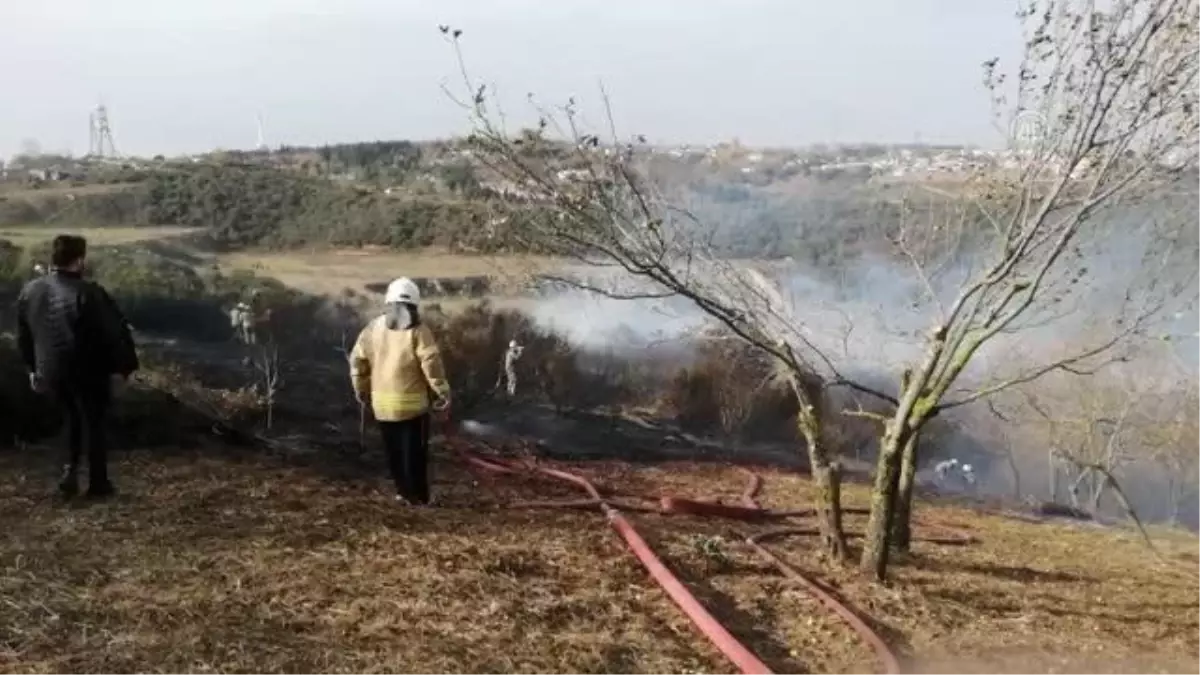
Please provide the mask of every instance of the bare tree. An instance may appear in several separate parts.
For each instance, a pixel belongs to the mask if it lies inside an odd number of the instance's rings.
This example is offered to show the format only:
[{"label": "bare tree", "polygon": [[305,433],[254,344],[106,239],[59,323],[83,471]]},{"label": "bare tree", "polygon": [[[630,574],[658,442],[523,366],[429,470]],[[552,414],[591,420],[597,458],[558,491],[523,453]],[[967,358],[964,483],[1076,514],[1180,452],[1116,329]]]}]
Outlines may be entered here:
[{"label": "bare tree", "polygon": [[[994,60],[984,65],[998,111],[1010,111],[1024,132],[1033,120],[1036,133],[1022,135],[1016,156],[1018,171],[987,171],[962,189],[962,203],[976,209],[986,226],[987,250],[984,268],[970,271],[943,309],[931,284],[930,299],[939,306],[938,318],[926,336],[923,357],[916,362],[883,433],[868,526],[860,566],[882,580],[886,573],[898,479],[904,450],[934,414],[974,402],[1055,371],[1084,372],[1114,358],[1129,339],[1144,335],[1170,298],[1194,290],[1194,276],[1177,286],[1147,277],[1123,290],[1125,301],[1102,322],[1100,317],[1059,356],[1027,359],[1005,374],[956,392],[952,389],[987,344],[1038,325],[1051,326],[1064,315],[1063,303],[1087,284],[1077,283],[1086,276],[1103,288],[1105,277],[1088,275],[1089,254],[1099,249],[1114,232],[1104,230],[1100,210],[1126,198],[1143,197],[1185,170],[1194,170],[1196,157],[1197,5],[1186,0],[1116,0],[1102,9],[1087,0],[1031,3],[1021,15],[1029,32],[1014,96],[1006,95]],[[1174,257],[1169,235],[1160,235],[1149,266],[1159,273]]]},{"label": "bare tree", "polygon": [[[339,344],[332,349],[341,355],[347,366],[351,366],[351,353],[353,349],[353,342],[354,336],[351,327],[344,323],[339,331]],[[367,412],[367,406],[360,402],[358,406],[359,410],[358,433],[358,441],[360,450],[366,450]]]},{"label": "bare tree", "polygon": [[[1012,423],[1012,418],[998,407],[994,399],[988,399],[987,404],[988,408],[994,419],[999,421],[1000,427],[999,431],[1000,441],[1012,478],[1012,490],[1011,497],[1016,502],[1022,501],[1024,497],[1021,480],[1021,475],[1013,448],[1014,440],[1005,427]],[[1053,472],[1053,464],[1051,464],[1051,472]]]},{"label": "bare tree", "polygon": [[1186,501],[1185,497],[1188,489],[1195,490],[1196,460],[1196,452],[1183,452],[1181,447],[1175,447],[1170,454],[1164,454],[1160,460],[1163,464],[1167,489],[1163,494],[1167,513],[1166,523],[1173,527],[1179,527],[1182,507]]},{"label": "bare tree", "polygon": [[[1127,448],[1126,438],[1138,428],[1131,424],[1146,393],[1136,390],[1121,392],[1120,401],[1105,400],[1103,393],[1086,388],[1080,393],[1077,410],[1072,414],[1054,414],[1032,393],[1025,393],[1028,406],[1042,417],[1047,428],[1047,443],[1053,453],[1056,469],[1066,474],[1068,494],[1073,508],[1098,514],[1103,496],[1109,485],[1108,475],[1114,475],[1124,466],[1137,459],[1137,453]],[[1058,491],[1056,482],[1051,492]],[[1081,501],[1080,495],[1086,496],[1086,501]]]},{"label": "bare tree", "polygon": [[265,428],[270,431],[273,427],[274,409],[278,395],[284,384],[281,372],[281,366],[278,346],[272,343],[259,346],[252,360],[257,376],[256,389],[261,387],[261,398],[266,410]]},{"label": "bare tree", "polygon": [[1167,490],[1163,493],[1167,521],[1171,526],[1179,525],[1180,511],[1189,490],[1194,492],[1197,487],[1197,472],[1200,456],[1196,449],[1200,446],[1200,431],[1196,413],[1200,399],[1196,382],[1193,378],[1182,387],[1183,395],[1179,397],[1179,404],[1169,408],[1163,419],[1150,428],[1146,440],[1154,450],[1154,458],[1162,468],[1166,478]]},{"label": "bare tree", "polygon": [[799,402],[796,427],[805,444],[817,490],[824,549],[833,559],[842,560],[848,555],[840,511],[841,470],[823,425],[825,390],[829,385],[848,385],[854,390],[894,402],[894,398],[847,380],[822,348],[810,326],[799,320],[794,306],[767,267],[729,259],[719,254],[715,231],[678,205],[650,181],[641,162],[644,138],[625,143],[613,130],[606,97],[607,140],[585,130],[574,99],[554,110],[535,105],[541,116],[537,128],[508,132],[484,85],[477,84],[468,74],[457,38],[451,38],[460,67],[465,96],[456,98],[469,113],[474,129],[469,139],[476,158],[487,168],[495,193],[520,202],[532,216],[497,219],[515,248],[553,255],[573,263],[579,274],[543,275],[547,280],[617,299],[650,301],[683,300],[772,362]]},{"label": "bare tree", "polygon": [[[1195,262],[1169,282],[1156,277],[1179,262],[1181,234],[1153,221],[1136,232],[1114,230],[1103,219],[1105,208],[1138,200],[1145,205],[1197,165],[1197,5],[1187,0],[1115,0],[1103,9],[1085,0],[1065,0],[1028,6],[1020,15],[1027,29],[1025,52],[1015,83],[1006,83],[992,60],[984,70],[998,115],[1019,131],[1013,167],[1001,165],[979,172],[946,195],[945,208],[958,217],[902,218],[891,239],[927,292],[934,320],[922,339],[922,356],[904,364],[897,397],[850,382],[823,348],[811,322],[801,322],[764,266],[722,259],[713,246],[714,234],[657,189],[639,164],[639,143],[623,143],[610,127],[606,140],[583,130],[574,100],[553,112],[544,108],[537,128],[508,134],[486,91],[461,68],[476,153],[507,194],[516,195],[536,212],[505,232],[523,248],[567,258],[592,274],[641,281],[626,288],[573,277],[561,281],[615,298],[682,298],[779,365],[801,405],[797,420],[819,490],[826,546],[836,558],[846,553],[839,512],[839,472],[823,432],[821,403],[828,385],[843,385],[894,404],[883,423],[869,522],[859,566],[881,580],[886,574],[898,506],[911,513],[912,479],[901,488],[902,467],[916,468],[917,435],[940,412],[979,401],[1052,372],[1087,373],[1124,356],[1123,350],[1150,331],[1174,298],[1194,292]],[[1052,356],[1021,350],[1025,334],[1061,325],[1097,287],[1122,297]],[[1147,243],[1141,277],[1115,280],[1089,271],[1111,237]],[[998,367],[982,367],[980,357],[1008,343],[1016,355]],[[970,261],[953,255],[967,239],[973,244]]]},{"label": "bare tree", "polygon": [[[1150,419],[1150,424],[1141,431],[1140,440],[1165,476],[1167,488],[1163,493],[1165,518],[1170,525],[1178,526],[1183,504],[1195,502],[1195,494],[1200,488],[1200,479],[1197,471],[1200,466],[1200,417],[1197,412],[1200,407],[1200,378],[1192,361],[1176,348],[1180,337],[1188,342],[1200,335],[1165,335],[1163,342],[1174,364],[1177,373],[1166,388],[1166,395],[1157,397],[1151,404],[1154,412]],[[1195,355],[1194,347],[1187,350]]]},{"label": "bare tree", "polygon": [[[1136,521],[1139,513],[1150,513],[1146,520],[1170,520],[1183,492],[1195,488],[1198,456],[1196,407],[1198,383],[1193,367],[1179,362],[1180,372],[1171,372],[1172,364],[1156,357],[1151,345],[1145,345],[1138,360],[1086,378],[1068,374],[1052,375],[1038,382],[1036,390],[1030,385],[1014,388],[1006,395],[988,402],[993,414],[1006,423],[1022,422],[1009,439],[1010,443],[1032,450],[1044,448],[1047,454],[1048,497],[1051,503],[1070,505],[1070,513],[1100,515],[1106,506],[1106,495]],[[1120,495],[1112,491],[1117,481],[1143,481],[1160,471],[1166,489],[1137,490],[1131,495]],[[1140,495],[1142,499],[1125,505],[1126,496]],[[1007,453],[1012,463],[1012,449]]]}]

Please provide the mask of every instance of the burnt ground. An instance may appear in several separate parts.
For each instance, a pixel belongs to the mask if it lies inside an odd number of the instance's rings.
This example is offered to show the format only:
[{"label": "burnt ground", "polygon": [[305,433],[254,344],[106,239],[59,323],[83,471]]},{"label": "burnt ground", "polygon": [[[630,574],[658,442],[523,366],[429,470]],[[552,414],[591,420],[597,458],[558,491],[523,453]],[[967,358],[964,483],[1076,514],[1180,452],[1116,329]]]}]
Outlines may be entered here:
[{"label": "burnt ground", "polygon": [[[433,483],[442,505],[428,510],[401,509],[388,499],[382,457],[373,433],[361,440],[341,363],[295,370],[268,443],[193,423],[187,438],[122,450],[114,460],[122,495],[107,504],[64,504],[50,495],[55,465],[45,444],[0,454],[0,668],[13,671],[480,672],[727,672],[730,667],[691,627],[594,513],[506,508],[515,501],[576,496],[572,489],[537,479],[510,480],[474,473],[438,445]],[[901,653],[907,669],[928,672],[1183,672],[1195,669],[1199,645],[1195,537],[1180,533],[1161,534],[1154,554],[1130,531],[1027,522],[938,500],[919,504],[919,533],[941,524],[968,530],[980,540],[972,546],[949,547],[920,542],[896,563],[888,586],[867,583],[852,570],[823,563],[802,539],[773,545],[781,556],[824,579]],[[758,525],[636,513],[632,519],[662,557],[731,630],[775,669],[788,672],[865,672],[875,665],[853,634],[738,543]],[[735,497],[745,484],[745,470],[712,458],[636,462],[575,456],[559,463],[626,492]],[[793,469],[764,466],[766,507],[799,508],[811,504],[811,484]],[[241,386],[240,358],[186,365],[182,377]],[[541,450],[565,458],[594,430],[545,437]],[[866,488],[850,483],[845,494],[848,505],[865,505]],[[629,453],[659,436],[621,442]],[[520,431],[524,416],[509,413],[510,431]],[[851,516],[847,530],[862,531],[863,518]],[[262,422],[252,415],[239,420],[248,429]],[[184,419],[183,407],[159,415]],[[208,410],[220,402],[187,403]]]}]

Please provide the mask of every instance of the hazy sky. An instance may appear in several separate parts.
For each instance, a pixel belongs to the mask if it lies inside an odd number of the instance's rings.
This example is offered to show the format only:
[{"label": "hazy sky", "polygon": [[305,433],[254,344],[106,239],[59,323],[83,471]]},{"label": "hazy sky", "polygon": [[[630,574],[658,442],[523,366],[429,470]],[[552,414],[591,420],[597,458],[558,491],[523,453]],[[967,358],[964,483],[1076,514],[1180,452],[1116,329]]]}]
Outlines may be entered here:
[{"label": "hazy sky", "polygon": [[619,131],[659,142],[708,142],[737,138],[749,145],[796,145],[827,141],[947,141],[997,144],[1001,137],[991,124],[979,63],[992,56],[1015,57],[1020,38],[1013,0],[191,0],[0,0],[0,157],[19,151],[25,139],[35,139],[45,151],[87,152],[87,114],[99,99],[108,105],[119,151],[138,154],[173,153],[254,146],[256,112],[263,111],[270,145],[436,137],[463,133],[466,117],[441,91],[443,81],[459,86],[452,51],[435,27],[442,22],[463,28],[464,51],[473,76],[497,85],[511,123],[528,115],[527,91],[554,102],[575,94],[597,120],[598,82],[603,82],[612,99]]}]

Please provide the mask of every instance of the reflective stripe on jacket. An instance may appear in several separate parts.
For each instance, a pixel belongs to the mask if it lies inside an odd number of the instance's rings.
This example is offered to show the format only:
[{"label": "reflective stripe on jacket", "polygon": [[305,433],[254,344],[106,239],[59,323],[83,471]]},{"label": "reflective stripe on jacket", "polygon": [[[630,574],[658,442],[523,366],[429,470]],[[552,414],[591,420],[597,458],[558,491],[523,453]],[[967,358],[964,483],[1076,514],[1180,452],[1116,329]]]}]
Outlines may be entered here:
[{"label": "reflective stripe on jacket", "polygon": [[355,392],[360,398],[369,391],[375,418],[380,421],[401,421],[418,416],[430,409],[430,390],[440,400],[449,401],[450,391],[438,346],[430,329],[423,324],[411,329],[388,329],[385,316],[379,316],[367,325],[360,334],[350,356],[351,378]]}]

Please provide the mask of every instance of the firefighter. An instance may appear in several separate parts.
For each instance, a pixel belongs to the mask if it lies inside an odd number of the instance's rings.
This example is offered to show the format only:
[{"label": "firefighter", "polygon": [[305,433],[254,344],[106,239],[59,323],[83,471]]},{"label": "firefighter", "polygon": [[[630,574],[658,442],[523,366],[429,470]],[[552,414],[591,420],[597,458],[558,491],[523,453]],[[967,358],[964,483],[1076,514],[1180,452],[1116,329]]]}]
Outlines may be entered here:
[{"label": "firefighter", "polygon": [[502,377],[505,379],[505,388],[508,396],[511,397],[515,396],[517,383],[516,370],[516,363],[520,358],[524,348],[514,339],[509,342],[504,356]]},{"label": "firefighter", "polygon": [[238,302],[229,311],[230,325],[234,332],[234,338],[239,342],[244,342],[245,340],[243,329],[243,311],[244,303]]},{"label": "firefighter", "polygon": [[399,278],[390,283],[386,291],[384,312],[369,323],[359,335],[350,355],[351,379],[356,398],[361,406],[370,406],[380,429],[398,502],[419,505],[431,503],[428,479],[428,450],[432,413],[444,420],[448,417],[451,395],[438,344],[431,330],[421,320],[419,310],[420,290],[409,278]]},{"label": "firefighter", "polygon": [[968,489],[974,489],[977,481],[977,476],[971,464],[961,464],[961,471],[963,479]]},{"label": "firefighter", "polygon": [[957,467],[959,461],[955,458],[951,458],[937,463],[934,468],[938,483],[944,485],[951,471]]},{"label": "firefighter", "polygon": [[231,312],[231,317],[239,340],[246,345],[253,345],[257,343],[256,324],[256,320],[254,312],[250,304],[244,301],[240,301]]},{"label": "firefighter", "polygon": [[246,344],[252,345],[258,344],[260,337],[260,328],[266,316],[262,306],[260,289],[252,289],[249,294],[248,299],[242,303],[243,330]]}]

